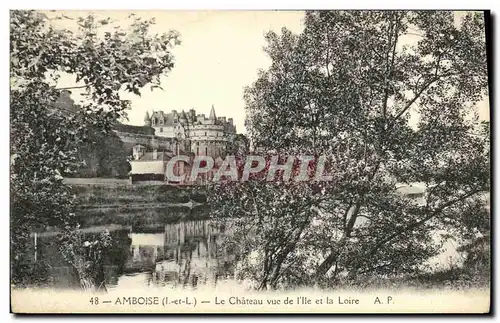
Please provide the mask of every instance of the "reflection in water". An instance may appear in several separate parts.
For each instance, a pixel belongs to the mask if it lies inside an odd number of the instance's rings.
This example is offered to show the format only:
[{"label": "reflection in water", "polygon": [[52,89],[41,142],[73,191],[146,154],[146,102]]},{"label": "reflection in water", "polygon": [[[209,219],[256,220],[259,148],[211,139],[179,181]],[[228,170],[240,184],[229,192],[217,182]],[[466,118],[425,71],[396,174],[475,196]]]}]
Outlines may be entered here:
[{"label": "reflection in water", "polygon": [[[198,220],[196,221],[184,221],[172,224],[168,224],[153,230],[120,230],[111,233],[115,244],[105,267],[106,286],[109,290],[148,287],[195,287],[202,284],[208,284],[215,285],[218,280],[232,279],[234,272],[235,255],[228,253],[223,243],[224,231],[210,224],[210,220]],[[49,263],[49,280],[55,285],[66,287],[78,286],[78,281],[72,269],[57,259],[56,243],[50,239],[44,242],[40,257]]]},{"label": "reflection in water", "polygon": [[[106,288],[110,290],[119,290],[138,289],[146,287],[172,287],[195,288],[200,285],[214,285],[224,280],[233,280],[237,258],[223,243],[225,236],[228,232],[212,224],[207,219],[163,224],[154,224],[147,226],[118,227],[112,230],[113,226],[109,227],[113,242],[113,247],[105,262],[104,268]],[[65,262],[58,250],[59,245],[56,236],[46,237],[39,238],[37,249],[33,248],[41,268],[38,279],[48,286],[58,288],[80,288],[79,280],[75,270]],[[430,260],[430,264],[441,267],[450,266],[447,260],[451,254],[459,256],[454,245],[445,244],[446,252]],[[90,239],[103,230],[102,226],[86,228],[86,239]]]}]

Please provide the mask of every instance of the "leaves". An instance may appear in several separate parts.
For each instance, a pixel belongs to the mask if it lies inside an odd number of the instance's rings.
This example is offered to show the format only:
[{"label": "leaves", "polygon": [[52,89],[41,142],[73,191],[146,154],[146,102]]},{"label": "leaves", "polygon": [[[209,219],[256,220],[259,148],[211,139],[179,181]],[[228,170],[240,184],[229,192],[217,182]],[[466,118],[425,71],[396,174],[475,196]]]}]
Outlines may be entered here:
[{"label": "leaves", "polygon": [[[140,96],[142,89],[149,84],[159,86],[160,76],[165,75],[173,68],[173,57],[170,51],[171,46],[178,43],[178,34],[174,31],[160,35],[149,35],[149,27],[155,22],[151,20],[134,19],[128,29],[119,28],[101,35],[99,28],[113,24],[110,19],[97,20],[93,15],[77,18],[78,32],[55,28],[47,16],[37,11],[13,10],[11,14],[10,29],[10,54],[11,102],[10,106],[11,128],[11,154],[16,157],[11,165],[11,222],[12,254],[27,255],[27,236],[32,232],[50,226],[74,228],[75,223],[73,218],[74,198],[62,182],[62,176],[74,173],[81,165],[82,148],[96,137],[110,132],[113,124],[130,109],[130,101],[121,99],[120,90],[125,89]],[[84,102],[81,107],[61,98],[72,88],[84,89],[83,97]],[[64,89],[55,87],[60,73],[72,74],[80,85]],[[16,267],[25,260],[13,257],[13,277],[17,277]],[[108,167],[120,168],[119,162]]]}]

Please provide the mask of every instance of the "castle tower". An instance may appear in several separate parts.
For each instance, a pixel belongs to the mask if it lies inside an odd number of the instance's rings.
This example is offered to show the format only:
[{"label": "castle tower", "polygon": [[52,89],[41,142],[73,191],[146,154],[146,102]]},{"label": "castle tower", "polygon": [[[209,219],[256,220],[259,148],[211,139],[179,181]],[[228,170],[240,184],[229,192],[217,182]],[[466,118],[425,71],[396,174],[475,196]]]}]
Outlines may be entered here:
[{"label": "castle tower", "polygon": [[147,126],[151,126],[151,120],[148,112],[146,110],[146,113],[144,119],[144,125]]},{"label": "castle tower", "polygon": [[214,106],[212,103],[212,107],[210,112],[209,119],[214,121],[216,120],[216,116]]}]

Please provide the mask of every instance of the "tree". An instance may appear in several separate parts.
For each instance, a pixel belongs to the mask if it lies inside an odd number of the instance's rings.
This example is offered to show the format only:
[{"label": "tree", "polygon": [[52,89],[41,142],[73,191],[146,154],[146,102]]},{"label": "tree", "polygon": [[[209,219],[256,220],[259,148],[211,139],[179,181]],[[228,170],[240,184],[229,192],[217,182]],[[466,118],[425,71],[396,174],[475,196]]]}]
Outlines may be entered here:
[{"label": "tree", "polygon": [[[250,174],[249,180],[242,183],[233,181],[227,181],[223,177],[221,183],[216,182],[208,187],[208,200],[216,226],[223,227],[229,234],[226,246],[233,250],[241,258],[236,275],[241,279],[251,279],[255,284],[256,288],[261,289],[277,288],[283,279],[293,282],[304,279],[308,272],[297,268],[297,264],[307,264],[307,253],[300,250],[297,245],[308,231],[312,221],[318,214],[318,210],[315,206],[316,198],[312,191],[318,189],[318,185],[312,185],[301,183],[288,183],[283,181],[281,171],[276,174],[276,181],[267,181],[267,174],[270,164],[271,156],[267,156],[266,165],[261,172]],[[238,161],[238,179],[242,177],[246,155],[242,155]]]},{"label": "tree", "polygon": [[[121,98],[120,93],[127,91],[140,95],[140,90],[150,83],[152,88],[159,86],[160,76],[168,73],[173,67],[173,57],[170,51],[172,45],[179,44],[178,34],[173,31],[160,35],[150,35],[148,31],[154,20],[146,20],[130,15],[131,23],[128,29],[114,27],[114,22],[109,19],[98,19],[92,15],[76,19],[78,30],[57,29],[52,25],[53,20],[73,18],[34,11],[11,11],[10,30],[11,134],[11,254],[12,280],[14,284],[28,283],[31,261],[28,256],[30,233],[43,230],[48,226],[54,226],[63,230],[69,239],[63,239],[68,252],[78,253],[81,247],[71,240],[75,230],[74,209],[75,198],[68,187],[62,184],[63,175],[73,173],[80,165],[77,157],[78,149],[97,131],[107,134],[115,122],[125,115],[131,103]],[[67,109],[60,105],[61,92],[73,89],[83,89],[84,104],[77,110]],[[74,75],[77,85],[65,88],[57,87],[57,81],[62,73]],[[85,267],[80,269],[81,277],[85,276]]]},{"label": "tree", "polygon": [[[298,254],[307,255],[307,261],[296,261],[292,271],[282,267],[274,286],[303,283],[337,283],[341,279],[354,279],[363,275],[412,275],[422,270],[426,259],[439,253],[440,243],[433,239],[437,231],[454,232],[464,221],[461,211],[489,188],[489,145],[484,136],[477,136],[478,121],[474,113],[475,106],[487,93],[487,69],[483,16],[478,13],[467,13],[456,24],[453,12],[320,11],[306,13],[303,32],[297,35],[284,28],[280,35],[270,31],[266,36],[271,64],[245,92],[248,133],[253,144],[261,150],[291,155],[303,154],[328,156],[333,181],[320,184],[316,189],[269,191],[255,184],[251,194],[258,196],[249,206],[239,193],[216,197],[221,203],[212,211],[216,218],[226,206],[236,203],[252,215],[245,218],[251,220],[265,210],[270,218],[279,219],[285,211],[289,217],[302,217],[294,208],[269,209],[268,203],[279,200],[287,192],[293,195],[286,200],[307,200],[316,211],[293,243],[293,249],[282,263]],[[259,236],[255,245],[266,245],[274,242],[285,246],[274,236],[287,234],[289,223],[271,221],[262,225],[276,233]],[[407,184],[415,182],[425,186],[426,200],[422,206],[398,191],[396,184]],[[239,219],[239,211],[224,215]],[[243,224],[233,229],[237,232],[247,230]],[[260,263],[255,267],[264,270],[265,266]]]},{"label": "tree", "polygon": [[226,149],[226,155],[242,156],[249,152],[250,144],[248,138],[243,134],[236,134],[235,136],[228,141]]}]

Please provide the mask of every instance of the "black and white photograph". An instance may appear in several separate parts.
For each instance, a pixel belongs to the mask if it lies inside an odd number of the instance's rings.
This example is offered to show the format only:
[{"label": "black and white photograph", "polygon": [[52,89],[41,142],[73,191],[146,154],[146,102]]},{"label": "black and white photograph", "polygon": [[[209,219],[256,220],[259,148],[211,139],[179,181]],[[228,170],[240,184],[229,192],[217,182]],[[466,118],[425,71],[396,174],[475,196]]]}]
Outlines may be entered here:
[{"label": "black and white photograph", "polygon": [[464,313],[489,314],[491,285],[491,129],[491,20],[490,11],[407,10],[22,10],[9,11],[9,65],[10,175],[9,180],[10,300],[12,313],[328,313]]}]

